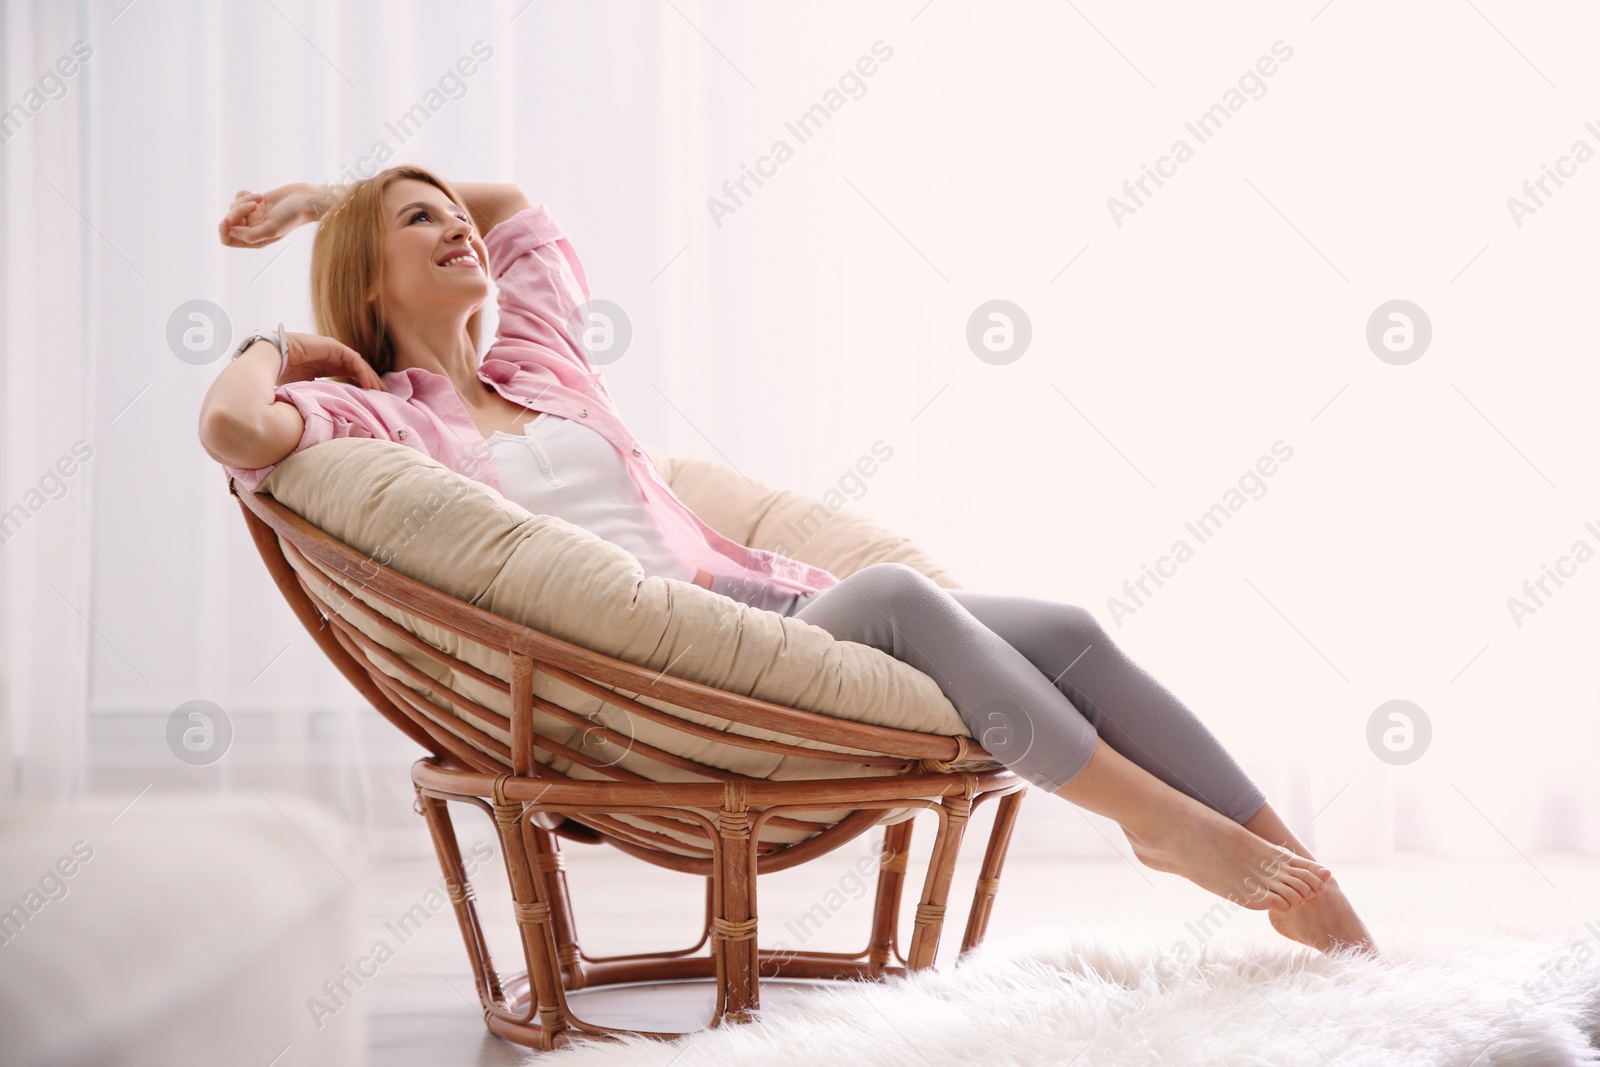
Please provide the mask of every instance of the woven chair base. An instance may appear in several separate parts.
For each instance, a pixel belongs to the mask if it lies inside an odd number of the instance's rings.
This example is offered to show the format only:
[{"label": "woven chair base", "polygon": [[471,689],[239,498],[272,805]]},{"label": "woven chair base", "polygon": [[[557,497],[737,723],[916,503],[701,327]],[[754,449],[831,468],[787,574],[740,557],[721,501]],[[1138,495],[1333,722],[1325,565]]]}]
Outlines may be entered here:
[{"label": "woven chair base", "polygon": [[[566,994],[643,982],[697,979],[715,982],[715,1005],[708,1029],[750,1020],[760,1005],[761,979],[864,980],[899,975],[934,966],[956,861],[971,813],[987,799],[999,799],[961,945],[963,955],[982,941],[988,923],[1007,849],[1026,783],[1008,770],[938,772],[858,780],[841,789],[841,782],[616,783],[492,775],[428,757],[413,764],[412,777],[458,919],[489,1030],[515,1044],[549,1051],[574,1041],[640,1036],[670,1040],[696,1031],[666,1032],[601,1025],[579,1017]],[[858,808],[871,818],[877,809],[932,808],[940,817],[908,950],[901,952],[898,931],[913,819],[886,826],[867,946],[855,953],[758,948],[757,879],[781,866],[756,850],[762,822],[782,811],[798,811],[822,801]],[[586,818],[624,813],[672,815],[701,826],[710,847],[705,916],[698,942],[686,949],[597,958],[582,953],[574,923],[559,836],[570,836],[545,825],[582,827]],[[451,801],[476,805],[495,820],[513,897],[524,970],[502,975],[492,961],[448,806]]]}]

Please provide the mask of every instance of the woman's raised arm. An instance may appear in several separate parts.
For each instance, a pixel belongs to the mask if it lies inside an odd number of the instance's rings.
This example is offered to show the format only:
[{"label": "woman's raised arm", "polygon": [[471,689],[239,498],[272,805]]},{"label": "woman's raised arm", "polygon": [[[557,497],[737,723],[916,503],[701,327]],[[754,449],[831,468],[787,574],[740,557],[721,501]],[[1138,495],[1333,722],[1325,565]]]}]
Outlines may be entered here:
[{"label": "woman's raised arm", "polygon": [[453,186],[471,215],[480,239],[495,226],[520,211],[533,206],[524,192],[515,183],[482,183],[452,182]]},{"label": "woman's raised arm", "polygon": [[240,190],[219,224],[219,237],[225,246],[239,248],[262,247],[275,241],[300,225],[318,220],[343,194],[346,187],[299,182],[285,185],[261,194]]},{"label": "woman's raised arm", "polygon": [[[347,184],[296,182],[262,193],[240,190],[219,225],[219,238],[227,247],[248,248],[262,247],[277,240],[300,225],[317,221],[343,198],[349,188]],[[496,224],[533,205],[525,194],[515,183],[489,183],[463,182],[452,184],[471,216],[479,237],[486,235]]]}]

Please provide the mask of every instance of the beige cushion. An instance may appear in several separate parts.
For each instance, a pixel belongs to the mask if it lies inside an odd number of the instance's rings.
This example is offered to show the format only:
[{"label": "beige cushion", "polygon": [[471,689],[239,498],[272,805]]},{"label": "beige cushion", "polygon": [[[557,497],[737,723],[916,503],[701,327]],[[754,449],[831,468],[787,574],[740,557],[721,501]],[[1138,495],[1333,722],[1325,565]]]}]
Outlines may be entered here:
[{"label": "beige cushion", "polygon": [[[644,575],[638,561],[624,549],[560,518],[532,514],[492,489],[407,446],[378,439],[340,438],[290,456],[258,487],[319,528],[378,562],[477,607],[595,652],[730,692],[854,721],[937,734],[970,736],[959,715],[931,678],[889,655],[865,644],[837,640],[817,626],[745,605],[687,582]],[[891,769],[757,752],[663,728],[538,672],[535,694],[647,745],[742,774],[774,780],[890,774]],[[756,527],[818,503],[798,494],[776,493],[731,471],[732,482],[703,460],[665,462],[690,507],[716,514],[727,537],[750,505],[736,498],[743,493],[762,507]],[[303,580],[335,607],[352,595],[435,646],[501,680],[509,677],[509,658],[383,603],[341,577],[337,591],[320,571],[298,568]],[[839,558],[864,564],[862,542],[927,566],[915,547],[856,516],[839,513],[794,555],[842,577],[851,571]],[[539,734],[655,781],[702,781],[705,777],[660,762],[541,712],[534,717]],[[435,664],[346,609],[339,613],[416,668],[487,707],[508,716],[508,697]],[[838,746],[749,727],[652,698],[639,698],[645,705],[722,730],[840,751]],[[540,761],[573,778],[601,779],[605,776],[567,758],[540,751]],[[810,831],[768,826],[762,840],[792,843],[810,836]],[[808,813],[820,826],[837,822],[848,810]],[[684,841],[701,840],[692,830],[681,834],[652,827]],[[881,819],[888,823],[915,813],[903,808]],[[403,685],[398,669],[379,667]]]},{"label": "beige cushion", "polygon": [[831,511],[822,501],[796,492],[772,488],[725,465],[704,460],[667,457],[645,445],[645,451],[675,493],[701,519],[724,536],[749,547],[771,550],[827,570],[841,579],[876,562],[898,562],[913,567],[945,588],[960,588],[948,574],[911,541],[858,514],[843,510]]}]

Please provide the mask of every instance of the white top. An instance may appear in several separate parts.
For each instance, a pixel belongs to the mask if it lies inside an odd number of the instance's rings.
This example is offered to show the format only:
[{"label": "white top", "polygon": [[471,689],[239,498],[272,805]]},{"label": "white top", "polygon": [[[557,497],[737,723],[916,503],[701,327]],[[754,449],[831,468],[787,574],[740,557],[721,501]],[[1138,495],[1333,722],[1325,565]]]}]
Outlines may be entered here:
[{"label": "white top", "polygon": [[638,559],[646,576],[663,576],[692,582],[697,570],[679,561],[668,549],[637,485],[631,479],[618,452],[601,434],[577,422],[542,411],[525,425],[523,435],[512,435],[497,430],[489,440],[502,485],[502,495],[534,514],[551,515],[583,528],[625,549]]}]

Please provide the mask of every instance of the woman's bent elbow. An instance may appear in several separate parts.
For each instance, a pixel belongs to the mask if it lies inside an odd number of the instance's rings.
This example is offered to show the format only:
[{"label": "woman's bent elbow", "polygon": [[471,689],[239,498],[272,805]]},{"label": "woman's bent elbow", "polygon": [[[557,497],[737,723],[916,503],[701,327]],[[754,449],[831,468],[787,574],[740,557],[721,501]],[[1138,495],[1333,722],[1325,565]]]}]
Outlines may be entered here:
[{"label": "woman's bent elbow", "polygon": [[300,437],[298,429],[290,436],[290,427],[281,419],[268,419],[263,422],[241,419],[224,409],[214,409],[203,413],[200,420],[199,433],[202,446],[213,459],[225,466],[246,470],[253,470],[274,465],[292,452]]}]

